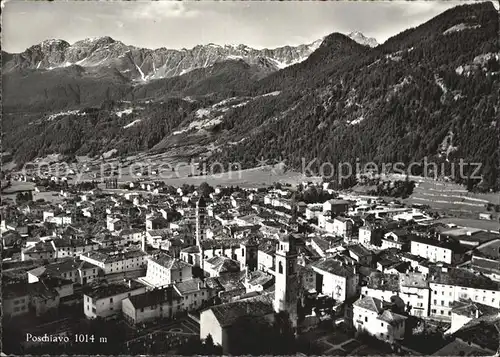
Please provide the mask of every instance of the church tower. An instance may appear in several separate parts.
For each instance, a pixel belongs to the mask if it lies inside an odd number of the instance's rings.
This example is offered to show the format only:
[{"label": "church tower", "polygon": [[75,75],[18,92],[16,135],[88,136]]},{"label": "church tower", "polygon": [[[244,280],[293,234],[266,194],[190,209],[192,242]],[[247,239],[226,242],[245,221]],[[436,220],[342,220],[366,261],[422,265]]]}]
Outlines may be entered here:
[{"label": "church tower", "polygon": [[276,251],[275,260],[275,291],[274,308],[275,312],[285,311],[288,312],[293,327],[297,327],[297,321],[298,285],[297,262],[297,253],[293,236],[289,235],[285,235],[280,237]]},{"label": "church tower", "polygon": [[206,239],[206,216],[207,216],[205,199],[201,196],[196,204],[196,245],[200,246],[202,241]]}]

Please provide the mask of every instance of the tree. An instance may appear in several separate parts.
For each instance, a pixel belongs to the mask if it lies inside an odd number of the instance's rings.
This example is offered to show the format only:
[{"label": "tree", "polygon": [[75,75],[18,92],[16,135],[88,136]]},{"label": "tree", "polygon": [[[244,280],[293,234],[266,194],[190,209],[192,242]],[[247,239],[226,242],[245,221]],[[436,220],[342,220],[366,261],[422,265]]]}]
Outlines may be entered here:
[{"label": "tree", "polygon": [[209,195],[215,191],[214,188],[207,183],[205,182],[204,182],[200,184],[198,188],[198,193],[202,196],[206,198],[210,196]]}]

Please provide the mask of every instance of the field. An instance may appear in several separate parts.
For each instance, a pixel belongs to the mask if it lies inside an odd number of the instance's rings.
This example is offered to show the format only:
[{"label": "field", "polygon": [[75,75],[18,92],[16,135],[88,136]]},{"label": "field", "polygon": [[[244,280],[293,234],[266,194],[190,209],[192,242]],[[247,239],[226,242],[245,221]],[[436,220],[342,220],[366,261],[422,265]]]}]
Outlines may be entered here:
[{"label": "field", "polygon": [[[407,204],[419,204],[428,205],[433,209],[439,212],[452,216],[477,220],[479,213],[487,212],[486,207],[487,203],[496,204],[500,204],[500,195],[497,193],[475,193],[467,192],[464,187],[454,183],[449,182],[437,181],[429,178],[415,177],[409,177],[416,182],[416,186],[412,195],[408,198],[400,200]],[[363,193],[373,188],[368,186],[356,186],[355,191],[359,193]],[[405,178],[399,177],[390,177],[388,178],[401,180]],[[498,218],[498,213],[491,212],[493,216]],[[491,226],[487,222],[485,226]],[[389,200],[394,198],[385,197]]]},{"label": "field", "polygon": [[498,232],[500,228],[500,224],[498,221],[492,220],[491,221],[487,220],[472,219],[464,218],[458,218],[452,217],[454,218],[443,218],[436,221],[441,222],[447,224],[451,223],[455,224],[459,226],[474,228],[483,230],[494,231]]}]

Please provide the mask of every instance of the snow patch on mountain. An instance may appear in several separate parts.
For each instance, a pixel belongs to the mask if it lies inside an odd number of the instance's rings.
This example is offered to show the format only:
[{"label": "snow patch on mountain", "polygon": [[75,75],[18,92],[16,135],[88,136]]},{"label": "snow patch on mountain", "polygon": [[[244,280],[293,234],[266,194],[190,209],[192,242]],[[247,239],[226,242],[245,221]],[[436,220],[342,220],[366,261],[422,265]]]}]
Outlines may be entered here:
[{"label": "snow patch on mountain", "polygon": [[135,120],[132,122],[122,127],[125,128],[123,129],[129,128],[142,121],[140,119],[136,119],[138,120]]},{"label": "snow patch on mountain", "polygon": [[115,113],[117,116],[121,118],[124,115],[128,115],[132,113],[133,112],[133,108],[129,108],[122,110]]},{"label": "snow patch on mountain", "polygon": [[451,33],[467,30],[476,29],[482,27],[479,25],[473,25],[462,23],[460,23],[449,28],[443,32],[443,35],[447,35]]},{"label": "snow patch on mountain", "polygon": [[211,119],[201,120],[197,120],[190,123],[188,127],[178,130],[173,132],[172,135],[177,135],[194,130],[210,129],[221,123],[222,123],[222,116],[221,116]]},{"label": "snow patch on mountain", "polygon": [[361,116],[356,119],[348,123],[351,125],[356,125],[362,122],[365,118],[364,116]]},{"label": "snow patch on mountain", "polygon": [[275,91],[273,92],[267,93],[260,96],[261,97],[277,96],[282,92],[280,91]]},{"label": "snow patch on mountain", "polygon": [[52,121],[58,118],[65,116],[71,115],[75,115],[82,116],[86,114],[84,113],[80,113],[80,111],[78,110],[73,110],[71,111],[61,112],[54,114],[50,115],[46,120],[48,121]]},{"label": "snow patch on mountain", "polygon": [[145,75],[141,69],[136,63],[135,66],[140,74],[142,81],[146,81],[146,79]]},{"label": "snow patch on mountain", "polygon": [[211,112],[212,111],[208,108],[200,108],[202,109],[198,109],[195,113],[195,116],[200,119],[205,117],[208,116]]},{"label": "snow patch on mountain", "polygon": [[444,82],[442,78],[440,78],[436,73],[435,75],[435,82],[441,89],[443,93],[440,100],[442,104],[444,102],[448,93],[448,88],[446,87]]}]

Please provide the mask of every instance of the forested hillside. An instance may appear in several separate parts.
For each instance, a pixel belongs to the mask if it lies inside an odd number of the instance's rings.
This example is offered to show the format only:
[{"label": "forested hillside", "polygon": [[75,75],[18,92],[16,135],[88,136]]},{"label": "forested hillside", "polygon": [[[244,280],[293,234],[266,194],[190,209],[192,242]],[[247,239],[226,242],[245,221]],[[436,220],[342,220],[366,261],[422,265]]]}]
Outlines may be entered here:
[{"label": "forested hillside", "polygon": [[[499,79],[498,15],[490,2],[476,5],[465,5],[448,11],[418,28],[409,30],[389,40],[380,47],[335,61],[331,67],[326,63],[321,69],[321,75],[317,76],[319,63],[315,63],[313,55],[303,63],[274,74],[259,82],[257,91],[282,90],[282,94],[267,103],[257,106],[246,106],[228,118],[228,126],[237,145],[227,146],[211,159],[227,162],[242,162],[250,166],[255,165],[256,158],[278,159],[281,155],[292,167],[300,167],[302,158],[308,161],[317,158],[316,167],[323,163],[354,162],[357,157],[362,162],[420,162],[426,157],[432,162],[449,164],[462,158],[466,162],[483,164],[484,188],[498,187],[498,132]],[[462,22],[471,26],[467,30],[443,32]],[[284,82],[282,77],[286,72],[296,77],[296,81]],[[309,65],[315,69],[310,76],[303,75]],[[251,133],[247,135],[247,128],[261,128]],[[327,48],[322,46],[319,50],[328,53]],[[338,38],[333,44],[342,45]],[[273,120],[263,120],[274,116]]]}]

